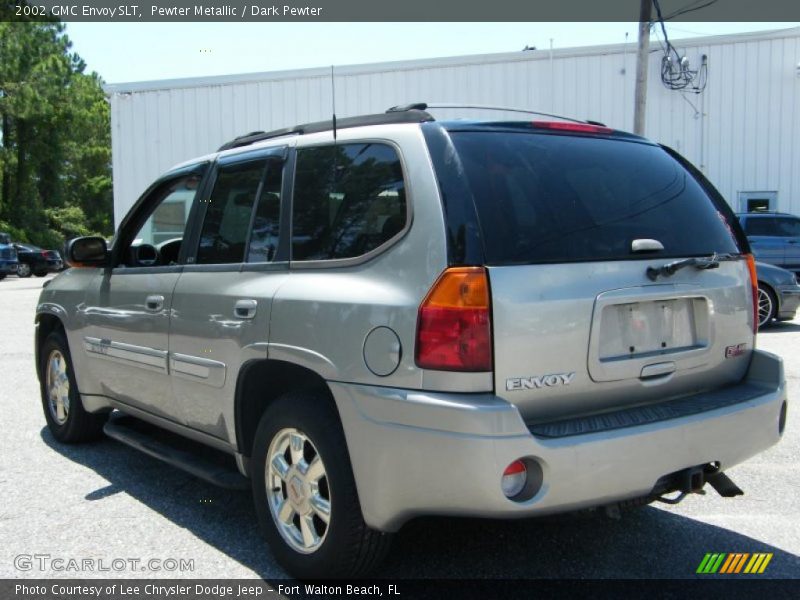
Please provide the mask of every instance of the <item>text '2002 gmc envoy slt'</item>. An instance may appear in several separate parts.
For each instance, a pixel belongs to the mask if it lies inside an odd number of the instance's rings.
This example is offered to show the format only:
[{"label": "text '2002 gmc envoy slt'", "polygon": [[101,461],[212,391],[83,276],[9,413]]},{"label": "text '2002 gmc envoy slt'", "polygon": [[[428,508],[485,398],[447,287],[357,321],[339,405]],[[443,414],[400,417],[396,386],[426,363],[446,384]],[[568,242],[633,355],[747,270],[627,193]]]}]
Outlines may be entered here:
[{"label": "text '2002 gmc envoy slt'", "polygon": [[671,149],[598,124],[571,120],[435,121],[423,103],[372,115],[241,136],[214,153],[177,166],[153,183],[124,219],[110,250],[102,238],[78,238],[67,247],[71,268],[44,287],[37,310],[36,352],[45,418],[57,441],[76,442],[107,435],[219,485],[251,489],[260,524],[277,560],[296,577],[356,576],[370,571],[385,554],[392,533],[416,515],[520,518],[601,506],[634,505],[700,491],[707,482],[725,497],[742,493],[723,471],[774,445],[782,435],[788,406],[781,358],[755,349],[757,278],[746,238],[728,205],[702,174]]}]

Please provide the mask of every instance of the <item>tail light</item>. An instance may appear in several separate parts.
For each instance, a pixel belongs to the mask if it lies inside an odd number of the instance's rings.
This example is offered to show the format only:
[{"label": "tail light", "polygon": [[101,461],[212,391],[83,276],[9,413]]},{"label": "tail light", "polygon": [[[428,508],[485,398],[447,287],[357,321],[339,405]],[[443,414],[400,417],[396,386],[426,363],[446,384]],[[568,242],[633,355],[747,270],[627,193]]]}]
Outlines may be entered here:
[{"label": "tail light", "polygon": [[483,267],[458,267],[446,269],[433,286],[420,306],[418,313],[416,348],[416,363],[420,368],[453,371],[491,371],[493,367],[492,360],[489,288],[487,273]]},{"label": "tail light", "polygon": [[758,295],[758,281],[755,260],[754,256],[749,253],[746,257],[750,278],[751,284],[753,311],[753,330],[755,334],[758,329],[759,318]]},{"label": "tail light", "polygon": [[50,250],[47,250],[43,252],[44,257],[51,260],[60,258],[58,252]]}]

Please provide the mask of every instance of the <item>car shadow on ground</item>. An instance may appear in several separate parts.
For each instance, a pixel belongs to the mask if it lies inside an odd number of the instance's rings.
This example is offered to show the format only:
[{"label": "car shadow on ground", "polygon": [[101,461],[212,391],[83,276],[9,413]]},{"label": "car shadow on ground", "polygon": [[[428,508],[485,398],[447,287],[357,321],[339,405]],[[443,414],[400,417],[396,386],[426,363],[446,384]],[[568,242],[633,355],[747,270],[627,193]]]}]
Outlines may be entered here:
[{"label": "car shadow on ground", "polygon": [[[410,522],[397,536],[389,557],[374,576],[393,580],[419,578],[451,579],[474,578],[692,578],[706,552],[774,552],[765,576],[776,578],[800,577],[800,558],[748,536],[649,506],[623,511],[621,520],[611,520],[598,510],[547,518],[512,521],[444,518],[421,518]],[[91,469],[111,483],[86,495],[86,500],[99,503],[117,493],[127,494],[269,581],[278,581],[286,576],[275,563],[259,531],[250,493],[221,489],[109,439],[82,445],[64,445],[56,442],[46,427],[40,433],[46,445],[69,459]]]}]

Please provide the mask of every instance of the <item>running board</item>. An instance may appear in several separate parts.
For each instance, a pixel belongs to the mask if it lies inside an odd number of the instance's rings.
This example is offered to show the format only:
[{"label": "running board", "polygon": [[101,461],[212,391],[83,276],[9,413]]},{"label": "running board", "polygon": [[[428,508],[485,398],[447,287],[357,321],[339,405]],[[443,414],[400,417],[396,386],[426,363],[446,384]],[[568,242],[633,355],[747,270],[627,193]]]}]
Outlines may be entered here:
[{"label": "running board", "polygon": [[227,489],[250,490],[250,481],[239,472],[232,456],[206,446],[129,416],[117,416],[109,419],[104,428],[105,434],[111,438],[208,482]]}]

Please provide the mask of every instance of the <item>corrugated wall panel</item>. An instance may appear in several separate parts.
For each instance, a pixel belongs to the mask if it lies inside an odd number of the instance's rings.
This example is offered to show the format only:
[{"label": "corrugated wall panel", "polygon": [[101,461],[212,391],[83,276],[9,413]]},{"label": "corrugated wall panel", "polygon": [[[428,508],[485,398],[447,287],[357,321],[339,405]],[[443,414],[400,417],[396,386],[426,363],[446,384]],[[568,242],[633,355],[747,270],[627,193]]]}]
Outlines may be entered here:
[{"label": "corrugated wall panel", "polygon": [[[703,170],[737,210],[739,191],[778,191],[779,209],[800,214],[800,96],[797,66],[800,61],[800,29],[792,31],[678,42],[677,46],[696,68],[703,54],[708,55],[708,87],[702,95],[667,90],[659,80],[661,52],[655,39],[649,65],[647,136],[675,148]],[[392,105],[427,100],[524,107],[602,121],[615,128],[631,129],[635,72],[635,43],[606,48],[542,51],[336,68],[336,112],[339,117],[382,111]],[[331,84],[325,68],[289,73],[275,73],[176,84],[142,89],[145,85],[111,86],[115,216],[117,223],[149,183],[173,164],[214,150],[237,135],[330,118],[331,108]],[[435,112],[440,117],[503,118],[503,113],[478,110],[468,112],[443,110]]]}]

